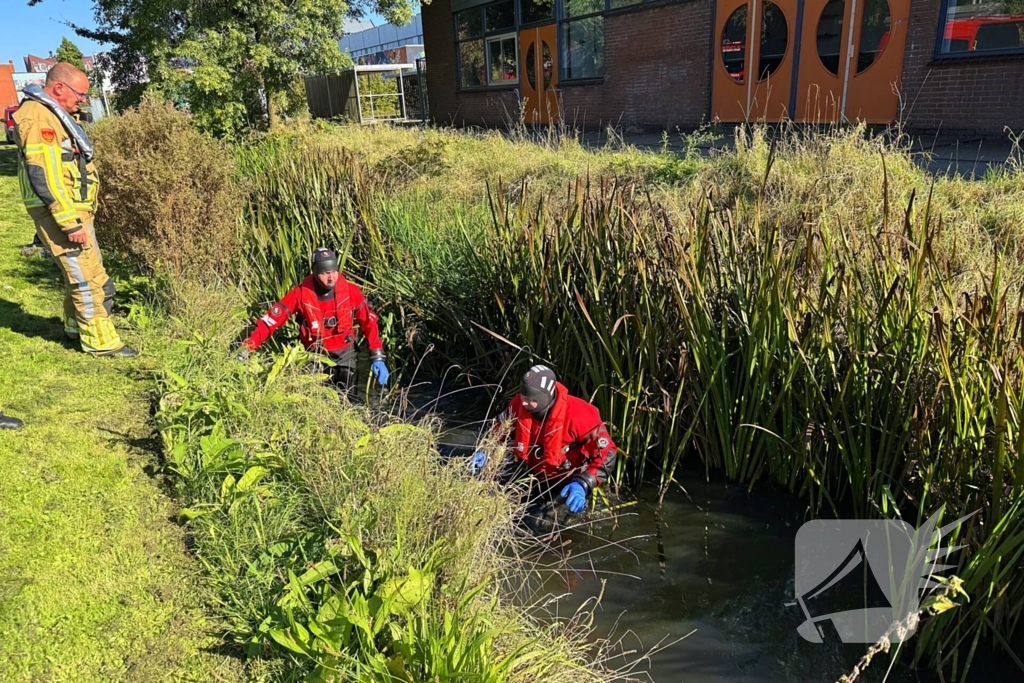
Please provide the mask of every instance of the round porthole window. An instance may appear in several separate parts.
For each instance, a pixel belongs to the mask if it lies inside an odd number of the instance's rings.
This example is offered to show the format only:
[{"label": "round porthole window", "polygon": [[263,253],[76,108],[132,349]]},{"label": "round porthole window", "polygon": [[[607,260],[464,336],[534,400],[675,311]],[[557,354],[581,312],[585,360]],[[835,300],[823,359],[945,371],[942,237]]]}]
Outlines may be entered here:
[{"label": "round porthole window", "polygon": [[874,64],[882,53],[889,39],[891,24],[891,17],[889,5],[887,0],[866,0],[864,6],[857,66],[857,73],[861,73]]},{"label": "round porthole window", "polygon": [[726,22],[721,39],[721,54],[724,65],[727,71],[737,83],[743,83],[744,75],[746,51],[748,10],[746,4],[735,10]]},{"label": "round porthole window", "polygon": [[842,40],[842,34],[845,9],[845,0],[830,0],[823,10],[818,22],[817,35],[817,50],[818,56],[823,66],[834,75],[838,75]]},{"label": "round porthole window", "polygon": [[762,15],[759,57],[758,80],[765,80],[778,69],[785,57],[788,46],[788,26],[785,15],[780,7],[769,0],[764,3]]}]

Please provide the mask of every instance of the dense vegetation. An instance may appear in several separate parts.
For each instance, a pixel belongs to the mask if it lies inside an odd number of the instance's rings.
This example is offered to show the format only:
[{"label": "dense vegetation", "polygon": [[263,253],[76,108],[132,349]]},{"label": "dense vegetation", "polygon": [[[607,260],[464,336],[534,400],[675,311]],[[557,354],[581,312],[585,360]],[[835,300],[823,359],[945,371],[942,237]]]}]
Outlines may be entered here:
[{"label": "dense vegetation", "polygon": [[496,377],[520,350],[551,363],[580,394],[594,397],[628,456],[620,464],[620,479],[637,483],[652,476],[667,488],[682,458],[693,457],[744,485],[771,480],[806,498],[820,515],[902,516],[916,525],[942,507],[945,522],[981,509],[951,540],[968,546],[957,567],[972,601],[927,622],[915,643],[918,657],[959,677],[983,642],[1007,648],[1023,610],[1024,433],[1021,429],[1020,225],[1024,222],[1024,175],[1017,168],[992,173],[981,182],[929,177],[897,144],[856,130],[820,134],[740,132],[735,149],[703,162],[693,154],[645,154],[629,149],[588,152],[569,137],[538,145],[493,134],[348,129],[265,139],[238,152],[251,184],[242,235],[254,258],[241,279],[257,299],[269,300],[300,277],[308,250],[325,242],[349,251],[349,269],[368,283],[384,311],[392,347],[411,364],[459,365],[477,379]]},{"label": "dense vegetation", "polygon": [[[455,678],[468,667],[501,681],[607,675],[585,661],[582,630],[573,622],[538,626],[495,587],[519,581],[528,567],[515,557],[515,500],[438,459],[429,424],[410,426],[339,404],[304,368],[307,356],[284,342],[244,365],[232,363],[228,349],[244,319],[304,276],[312,248],[328,244],[347,254],[345,270],[364,286],[380,313],[391,356],[410,369],[462,367],[462,382],[490,382],[511,365],[539,358],[551,363],[574,390],[598,403],[626,457],[620,459],[619,484],[674,486],[680,462],[690,458],[747,486],[774,481],[804,498],[817,515],[902,516],[916,525],[941,508],[944,523],[980,509],[951,539],[967,546],[955,570],[971,600],[928,620],[912,643],[918,660],[960,679],[976,653],[991,648],[1013,649],[1024,601],[1024,487],[1020,305],[1024,174],[1012,167],[977,182],[927,176],[895,142],[851,130],[822,134],[739,132],[735,149],[704,160],[689,138],[682,153],[648,153],[614,145],[591,152],[569,137],[323,126],[249,141],[230,150],[203,136],[191,136],[175,157],[182,166],[204,169],[200,186],[152,171],[166,136],[131,141],[133,126],[98,128],[101,161],[112,173],[103,209],[108,231],[163,237],[128,253],[137,269],[155,275],[155,300],[135,308],[137,333],[162,366],[158,423],[174,488],[228,638],[255,658],[254,675],[418,680]],[[145,182],[145,202],[174,196],[177,213],[131,205],[131,182]],[[241,211],[237,228],[209,236],[195,204],[222,218]],[[146,114],[174,129],[186,115],[156,106]]]},{"label": "dense vegetation", "polygon": [[[472,478],[462,459],[447,465],[436,450],[433,423],[403,424],[384,414],[343,404],[309,367],[310,355],[281,338],[271,359],[262,355],[243,365],[233,359],[232,347],[255,300],[232,281],[249,282],[254,264],[273,251],[253,243],[224,218],[238,212],[238,190],[251,197],[256,178],[240,175],[227,147],[188,127],[188,116],[162,104],[146,103],[139,112],[105,122],[94,130],[107,188],[103,198],[104,235],[120,247],[130,267],[148,277],[135,282],[147,296],[138,296],[130,316],[138,345],[159,365],[155,418],[171,488],[216,608],[217,624],[235,651],[249,659],[248,675],[260,680],[459,681],[471,675],[487,681],[607,681],[601,644],[588,643],[583,616],[544,621],[526,607],[533,598],[525,588],[509,593],[508,587],[525,586],[531,567],[513,527],[521,511],[517,491],[499,490],[490,476]],[[160,171],[170,156],[179,168],[174,174]]]}]

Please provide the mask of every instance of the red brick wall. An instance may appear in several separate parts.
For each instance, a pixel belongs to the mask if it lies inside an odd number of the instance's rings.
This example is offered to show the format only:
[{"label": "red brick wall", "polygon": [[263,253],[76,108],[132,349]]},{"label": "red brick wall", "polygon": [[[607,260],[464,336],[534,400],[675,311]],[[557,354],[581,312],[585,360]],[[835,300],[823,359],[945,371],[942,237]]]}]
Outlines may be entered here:
[{"label": "red brick wall", "polygon": [[12,64],[0,64],[0,113],[2,113],[2,109],[6,107],[18,104],[17,90],[16,90],[12,76],[14,72],[14,65]]},{"label": "red brick wall", "polygon": [[605,125],[651,127],[696,127],[707,118],[710,104],[710,66],[713,0],[692,0],[653,8],[641,8],[605,17],[605,75],[603,84],[598,86],[567,86],[563,88],[562,97],[566,121],[589,127]]},{"label": "red brick wall", "polygon": [[[709,62],[713,0],[690,0],[651,8],[643,7],[605,17],[605,76],[602,84],[566,86],[561,87],[563,115],[569,125],[580,128],[599,128],[611,123],[617,126],[668,127],[695,127],[707,118],[710,99],[710,69]],[[434,0],[422,8],[425,49],[427,57],[427,82],[432,119],[437,123],[492,125],[502,124],[518,115],[518,90],[459,93],[455,91],[455,63],[454,30],[449,0]]]},{"label": "red brick wall", "polygon": [[964,58],[953,61],[935,60],[934,55],[941,0],[912,0],[904,64],[902,118],[910,130],[1002,135],[1006,125],[1018,133],[1024,131],[1024,55],[1000,58]]},{"label": "red brick wall", "polygon": [[422,19],[424,35],[424,50],[427,56],[427,88],[431,119],[440,125],[477,125],[498,126],[517,116],[519,95],[516,89],[491,89],[484,91],[456,93],[454,28],[450,0],[435,0],[422,6]]}]

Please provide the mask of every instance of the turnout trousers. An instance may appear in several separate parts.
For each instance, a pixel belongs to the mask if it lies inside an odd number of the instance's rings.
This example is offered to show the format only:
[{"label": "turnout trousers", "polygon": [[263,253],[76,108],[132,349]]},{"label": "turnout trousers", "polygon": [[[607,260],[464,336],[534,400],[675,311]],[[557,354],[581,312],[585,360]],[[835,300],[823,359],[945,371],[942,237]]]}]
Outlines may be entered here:
[{"label": "turnout trousers", "polygon": [[97,355],[119,350],[124,345],[112,323],[111,314],[115,288],[104,267],[101,253],[96,240],[92,214],[80,211],[79,215],[89,238],[89,244],[84,246],[70,241],[46,208],[29,208],[28,212],[36,227],[37,236],[52,255],[62,274],[65,288],[63,319],[66,334],[80,343],[83,351]]}]

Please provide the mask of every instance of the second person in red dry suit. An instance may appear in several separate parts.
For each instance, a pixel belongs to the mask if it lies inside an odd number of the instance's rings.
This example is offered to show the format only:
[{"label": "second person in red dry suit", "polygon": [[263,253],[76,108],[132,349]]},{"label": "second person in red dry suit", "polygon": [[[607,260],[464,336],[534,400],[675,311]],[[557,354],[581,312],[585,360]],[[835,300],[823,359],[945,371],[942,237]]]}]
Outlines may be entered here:
[{"label": "second person in red dry suit", "polygon": [[[498,427],[512,421],[511,443],[514,457],[547,487],[558,491],[571,513],[577,513],[583,510],[591,493],[607,481],[616,464],[616,448],[596,407],[584,400],[571,395],[566,387],[557,380],[554,372],[546,366],[536,365],[526,372],[521,383],[520,392],[498,418]],[[479,450],[472,459],[474,472],[486,463],[486,455]]]},{"label": "second person in red dry suit", "polygon": [[243,341],[239,359],[244,359],[250,351],[255,351],[293,314],[300,317],[299,338],[306,349],[328,356],[335,364],[331,371],[331,380],[335,387],[347,394],[355,384],[357,334],[355,324],[367,339],[370,355],[372,373],[381,387],[387,383],[389,374],[377,323],[377,317],[369,307],[359,287],[347,281],[339,272],[337,257],[331,250],[322,248],[315,251],[312,258],[312,273],[270,308],[256,324],[255,330]]}]

